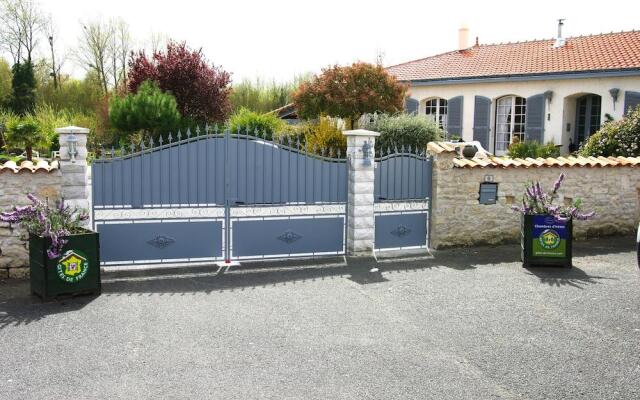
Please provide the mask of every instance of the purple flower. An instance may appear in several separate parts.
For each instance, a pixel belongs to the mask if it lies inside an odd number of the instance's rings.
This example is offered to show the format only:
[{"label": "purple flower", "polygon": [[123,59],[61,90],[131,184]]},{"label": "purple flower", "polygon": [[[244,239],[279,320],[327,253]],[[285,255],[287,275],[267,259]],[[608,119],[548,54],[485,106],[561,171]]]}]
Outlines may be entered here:
[{"label": "purple flower", "polygon": [[564,173],[561,173],[557,180],[556,180],[554,184],[552,193],[555,194],[559,189],[565,177]]}]

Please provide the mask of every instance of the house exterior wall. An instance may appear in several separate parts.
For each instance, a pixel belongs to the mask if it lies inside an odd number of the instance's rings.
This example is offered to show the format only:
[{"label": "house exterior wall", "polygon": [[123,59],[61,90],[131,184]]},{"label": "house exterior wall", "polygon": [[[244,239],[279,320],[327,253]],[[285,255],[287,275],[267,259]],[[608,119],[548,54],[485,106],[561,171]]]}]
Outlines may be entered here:
[{"label": "house exterior wall", "polygon": [[[440,248],[516,242],[520,240],[520,216],[510,208],[521,200],[526,182],[539,181],[545,190],[549,189],[562,171],[566,177],[559,192],[559,197],[556,203],[561,205],[579,198],[583,200],[585,212],[596,211],[596,218],[586,221],[574,221],[574,237],[579,238],[606,235],[631,234],[635,232],[640,215],[640,166],[591,167],[585,166],[560,167],[456,168],[453,163],[456,153],[434,154],[433,181],[433,199],[431,223],[431,244],[433,248]],[[488,174],[498,186],[498,196],[496,204],[479,204],[479,186]]]},{"label": "house exterior wall", "polygon": [[[551,90],[553,94],[551,101],[545,104],[546,115],[545,119],[544,142],[552,141],[556,144],[562,144],[562,152],[569,152],[569,139],[574,137],[575,127],[575,101],[580,95],[589,94],[596,94],[602,97],[601,116],[601,122],[605,121],[605,114],[610,114],[615,119],[621,118],[623,114],[624,96],[625,91],[640,92],[640,76],[630,76],[628,77],[614,77],[567,79],[555,79],[545,80],[460,83],[433,84],[423,85],[410,84],[408,95],[412,98],[420,101],[420,113],[424,114],[424,101],[430,98],[437,97],[448,99],[458,96],[464,96],[463,107],[462,131],[464,140],[473,140],[474,102],[474,96],[484,96],[492,99],[491,124],[491,148],[486,150],[494,152],[495,110],[495,103],[498,98],[509,95],[517,95],[525,98]],[[609,91],[612,87],[620,89],[615,107]],[[571,125],[567,132],[567,123]]]}]

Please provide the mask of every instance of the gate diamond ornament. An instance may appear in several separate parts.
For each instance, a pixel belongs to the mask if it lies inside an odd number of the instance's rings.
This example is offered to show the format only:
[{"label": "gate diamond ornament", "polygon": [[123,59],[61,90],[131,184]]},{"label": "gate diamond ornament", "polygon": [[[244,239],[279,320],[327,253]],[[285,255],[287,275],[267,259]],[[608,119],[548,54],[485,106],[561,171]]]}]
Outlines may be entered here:
[{"label": "gate diamond ornament", "polygon": [[278,236],[278,239],[288,244],[290,244],[302,238],[302,236],[290,230],[286,230],[282,235]]},{"label": "gate diamond ornament", "polygon": [[154,239],[147,241],[147,243],[157,248],[162,249],[163,249],[170,245],[174,243],[175,241],[174,239],[166,236],[161,235],[157,235]]},{"label": "gate diamond ornament", "polygon": [[392,234],[399,237],[403,237],[411,233],[411,229],[410,229],[403,225],[400,225],[390,233]]}]

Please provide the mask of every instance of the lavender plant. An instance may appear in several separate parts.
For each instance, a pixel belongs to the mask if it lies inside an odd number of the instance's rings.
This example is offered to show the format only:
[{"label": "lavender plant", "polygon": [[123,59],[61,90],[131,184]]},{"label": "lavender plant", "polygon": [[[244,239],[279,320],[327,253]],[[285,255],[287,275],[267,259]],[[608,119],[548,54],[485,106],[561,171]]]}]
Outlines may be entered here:
[{"label": "lavender plant", "polygon": [[539,182],[531,183],[527,184],[524,195],[522,199],[522,206],[512,206],[513,210],[526,215],[551,215],[559,222],[565,222],[570,219],[583,220],[587,220],[595,217],[595,212],[581,213],[582,199],[577,199],[569,206],[559,206],[552,203],[558,196],[558,192],[565,178],[564,173],[561,173],[557,180],[555,181],[551,192],[548,193],[543,190]]},{"label": "lavender plant", "polygon": [[88,213],[83,209],[72,208],[64,204],[64,199],[55,202],[53,207],[50,206],[48,200],[42,201],[32,194],[26,195],[32,203],[31,205],[21,206],[13,206],[10,211],[0,212],[0,221],[12,224],[18,224],[25,229],[32,235],[51,238],[51,244],[46,253],[51,260],[59,257],[64,246],[67,242],[66,237],[72,234],[81,233],[83,230],[82,225],[89,217]]}]

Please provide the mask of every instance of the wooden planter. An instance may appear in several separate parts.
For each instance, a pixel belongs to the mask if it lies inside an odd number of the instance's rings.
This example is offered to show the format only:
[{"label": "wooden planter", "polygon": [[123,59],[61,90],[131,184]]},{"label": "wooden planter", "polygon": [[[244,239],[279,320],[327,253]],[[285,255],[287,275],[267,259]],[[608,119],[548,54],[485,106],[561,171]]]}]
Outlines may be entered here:
[{"label": "wooden planter", "polygon": [[560,266],[570,268],[572,265],[572,221],[570,220],[565,223],[557,222],[552,216],[546,215],[523,215],[521,218],[521,257],[522,263],[525,268],[538,265]]},{"label": "wooden planter", "polygon": [[60,257],[56,259],[48,259],[47,250],[51,243],[51,239],[37,236],[29,236],[30,268],[31,292],[39,296],[45,301],[61,295],[92,294],[97,295],[101,293],[101,281],[100,274],[98,233],[87,230],[85,233],[71,235],[64,238],[69,241],[64,247]]}]

